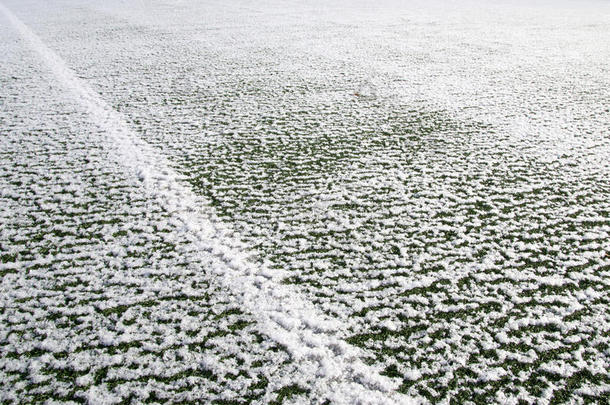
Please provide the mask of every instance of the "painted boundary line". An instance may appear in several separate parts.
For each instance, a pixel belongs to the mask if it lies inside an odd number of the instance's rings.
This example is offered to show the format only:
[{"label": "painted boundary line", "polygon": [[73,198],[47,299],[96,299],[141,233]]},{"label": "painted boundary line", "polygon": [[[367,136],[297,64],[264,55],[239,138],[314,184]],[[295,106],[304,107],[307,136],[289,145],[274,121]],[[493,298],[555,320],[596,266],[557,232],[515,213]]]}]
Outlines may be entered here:
[{"label": "painted boundary line", "polygon": [[185,239],[194,244],[201,257],[213,263],[210,269],[204,269],[224,287],[231,290],[240,303],[257,321],[259,331],[286,348],[306,381],[310,380],[311,396],[322,402],[328,399],[334,404],[409,404],[422,402],[395,392],[401,381],[380,375],[378,371],[360,361],[365,352],[348,344],[339,337],[343,324],[325,316],[293,286],[281,284],[283,273],[256,266],[247,259],[247,249],[239,242],[226,235],[231,234],[214,216],[206,201],[187,187],[165,158],[137,136],[119,113],[114,110],[84,81],[78,78],[60,57],[43,43],[41,39],[0,2],[0,9],[32,51],[36,53],[62,86],[69,91],[108,137],[100,140],[114,155],[127,172],[140,180],[145,194],[160,204],[178,223]]}]

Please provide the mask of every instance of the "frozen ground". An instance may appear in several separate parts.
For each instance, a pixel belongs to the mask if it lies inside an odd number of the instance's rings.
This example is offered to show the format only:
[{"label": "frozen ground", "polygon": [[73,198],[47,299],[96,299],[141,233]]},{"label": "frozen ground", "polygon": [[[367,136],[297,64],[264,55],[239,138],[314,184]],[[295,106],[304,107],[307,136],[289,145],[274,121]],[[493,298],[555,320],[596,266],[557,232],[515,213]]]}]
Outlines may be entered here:
[{"label": "frozen ground", "polygon": [[302,1],[90,0],[0,0],[0,381],[0,398],[6,403],[68,401],[98,403],[142,402],[243,403],[606,403],[610,402],[610,5],[604,1]]}]

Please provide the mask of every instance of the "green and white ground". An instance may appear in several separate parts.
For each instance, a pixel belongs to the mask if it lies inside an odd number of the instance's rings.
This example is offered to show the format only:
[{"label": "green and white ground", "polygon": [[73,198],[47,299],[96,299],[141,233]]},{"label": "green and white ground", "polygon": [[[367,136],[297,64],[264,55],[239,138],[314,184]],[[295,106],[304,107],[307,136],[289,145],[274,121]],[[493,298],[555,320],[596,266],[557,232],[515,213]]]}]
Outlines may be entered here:
[{"label": "green and white ground", "polygon": [[0,398],[3,403],[325,403],[329,404],[448,403],[610,403],[610,3],[602,1],[356,1],[38,0],[0,0]]}]

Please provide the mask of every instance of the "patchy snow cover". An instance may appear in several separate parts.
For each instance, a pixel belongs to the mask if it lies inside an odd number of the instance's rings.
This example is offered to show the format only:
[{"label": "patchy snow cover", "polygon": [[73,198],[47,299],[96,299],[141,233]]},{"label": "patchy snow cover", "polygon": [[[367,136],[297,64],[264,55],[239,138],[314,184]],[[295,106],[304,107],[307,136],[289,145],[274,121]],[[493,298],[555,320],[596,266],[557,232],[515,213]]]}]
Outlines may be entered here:
[{"label": "patchy snow cover", "polygon": [[[408,398],[393,392],[399,384],[388,377],[378,375],[377,371],[363,363],[361,350],[348,345],[335,335],[342,325],[322,314],[298,293],[294,286],[283,285],[277,271],[259,270],[242,251],[242,245],[230,238],[229,231],[203,211],[207,206],[205,199],[196,196],[179,181],[180,176],[175,173],[160,155],[139,139],[125,124],[119,114],[108,106],[86,83],[76,77],[60,58],[52,51],[6,7],[0,4],[0,9],[29,46],[36,52],[58,80],[59,85],[70,91],[91,119],[103,132],[108,149],[142,184],[146,198],[155,203],[166,213],[181,237],[187,240],[193,245],[191,254],[203,255],[203,259],[208,261],[206,271],[216,275],[216,281],[232,292],[243,310],[249,311],[254,318],[260,331],[282,346],[304,375],[297,378],[297,383],[300,379],[311,380],[312,375],[316,377],[307,388],[315,398],[325,398],[337,403],[373,403],[408,402]],[[117,341],[115,334],[100,329],[98,340],[102,346],[115,346],[134,342],[129,335],[121,335],[122,341]],[[95,402],[109,394],[92,387],[87,398]],[[34,362],[36,370],[30,372],[34,377],[33,384],[40,384],[49,379],[39,376],[40,363]],[[174,336],[166,336],[163,346],[171,347],[176,343]],[[72,228],[58,229],[55,225],[50,231],[70,233]],[[54,352],[52,345],[43,345],[39,350]],[[153,370],[153,374],[166,373],[164,364],[159,370]],[[71,185],[67,192],[78,191],[78,187]],[[159,293],[168,292],[162,290],[170,286],[159,286]],[[112,308],[104,305],[100,309],[107,310]],[[203,364],[204,369],[209,370],[209,364]],[[135,267],[143,266],[140,260]],[[228,371],[237,374],[238,369]],[[152,227],[144,233],[154,231]]]},{"label": "patchy snow cover", "polygon": [[610,390],[609,308],[610,244],[609,44],[606,40],[610,8],[604,1],[366,1],[256,2],[69,0],[56,2],[4,1],[45,43],[34,48],[46,55],[46,65],[28,51],[7,22],[2,28],[4,54],[12,56],[2,63],[2,156],[2,276],[2,371],[6,398],[112,399],[271,402],[407,401],[395,392],[434,402],[527,403],[607,401]]}]

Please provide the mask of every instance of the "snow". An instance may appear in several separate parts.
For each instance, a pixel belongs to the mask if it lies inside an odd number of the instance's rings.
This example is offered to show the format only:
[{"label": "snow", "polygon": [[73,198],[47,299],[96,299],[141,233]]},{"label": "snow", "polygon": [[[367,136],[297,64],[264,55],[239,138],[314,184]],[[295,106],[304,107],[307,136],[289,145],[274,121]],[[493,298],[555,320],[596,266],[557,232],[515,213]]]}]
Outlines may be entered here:
[{"label": "snow", "polygon": [[110,403],[128,399],[207,402],[230,400],[268,403],[297,386],[305,392],[283,399],[287,403],[369,403],[448,402],[458,394],[476,402],[549,403],[568,379],[575,382],[568,401],[603,400],[610,379],[608,290],[610,261],[608,105],[608,4],[601,1],[434,1],[322,2],[153,0],[144,2],[69,0],[55,2],[3,0],[0,10],[0,106],[0,195],[1,301],[0,397],[26,403],[39,394],[52,400]]}]

